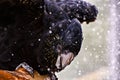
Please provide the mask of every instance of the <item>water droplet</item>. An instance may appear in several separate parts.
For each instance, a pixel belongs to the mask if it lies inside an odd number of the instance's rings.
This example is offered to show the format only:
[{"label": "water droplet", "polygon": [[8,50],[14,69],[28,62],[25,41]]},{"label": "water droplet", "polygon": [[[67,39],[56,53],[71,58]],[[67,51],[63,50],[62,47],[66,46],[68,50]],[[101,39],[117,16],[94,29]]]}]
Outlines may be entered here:
[{"label": "water droplet", "polygon": [[97,33],[98,37],[100,34],[98,31]]},{"label": "water droplet", "polygon": [[78,14],[75,15],[77,16],[75,17],[80,18],[80,15]]},{"label": "water droplet", "polygon": [[52,29],[52,27],[49,27],[49,29]]},{"label": "water droplet", "polygon": [[41,41],[40,37],[38,40],[39,41]]},{"label": "water droplet", "polygon": [[62,26],[62,24],[57,25],[61,28]]},{"label": "water droplet", "polygon": [[96,55],[95,58],[98,59],[99,57],[99,55]]},{"label": "water droplet", "polygon": [[100,49],[102,46],[103,45],[99,45]]},{"label": "water droplet", "polygon": [[56,39],[60,39],[60,37],[58,36],[56,36]]},{"label": "water droplet", "polygon": [[35,20],[37,20],[37,17],[35,17]]},{"label": "water droplet", "polygon": [[7,31],[7,28],[5,26],[4,31]]},{"label": "water droplet", "polygon": [[52,14],[52,12],[49,12],[49,14]]},{"label": "water droplet", "polygon": [[55,26],[55,23],[50,24],[53,26]]},{"label": "water droplet", "polygon": [[43,8],[43,6],[38,7],[41,8]]},{"label": "water droplet", "polygon": [[79,4],[76,4],[77,7],[79,7]]},{"label": "water droplet", "polygon": [[60,13],[61,14],[63,14],[62,10]]},{"label": "water droplet", "polygon": [[94,28],[91,30],[95,32],[97,30]]},{"label": "water droplet", "polygon": [[76,41],[75,43],[77,44],[79,42]]},{"label": "water droplet", "polygon": [[93,48],[93,51],[96,51],[96,48]]},{"label": "water droplet", "polygon": [[49,71],[50,71],[50,68],[46,69]]},{"label": "water droplet", "polygon": [[88,50],[88,48],[85,48],[85,50]]},{"label": "water droplet", "polygon": [[49,31],[50,35],[52,32],[50,29]]},{"label": "water droplet", "polygon": [[13,52],[11,55],[12,56],[14,56]]},{"label": "water droplet", "polygon": [[53,74],[54,74],[54,72],[50,72]]},{"label": "water droplet", "polygon": [[63,31],[63,29],[60,30]]},{"label": "water droplet", "polygon": [[91,56],[94,54],[90,53],[90,57]]},{"label": "water droplet", "polygon": [[53,39],[55,40],[57,38],[54,37]]},{"label": "water droplet", "polygon": [[86,18],[87,17],[83,16],[83,20],[86,20]]},{"label": "water droplet", "polygon": [[40,67],[40,65],[37,66]]},{"label": "water droplet", "polygon": [[14,44],[18,43],[16,42],[15,40]]},{"label": "water droplet", "polygon": [[79,77],[82,73],[82,71],[80,69],[78,72]]}]

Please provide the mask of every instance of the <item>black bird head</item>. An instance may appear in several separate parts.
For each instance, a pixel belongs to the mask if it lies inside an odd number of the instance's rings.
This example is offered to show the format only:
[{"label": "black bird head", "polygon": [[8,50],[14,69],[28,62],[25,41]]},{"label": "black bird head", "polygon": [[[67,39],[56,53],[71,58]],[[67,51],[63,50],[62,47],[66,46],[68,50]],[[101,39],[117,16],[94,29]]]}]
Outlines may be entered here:
[{"label": "black bird head", "polygon": [[[38,62],[41,66],[43,65],[45,69],[46,66],[46,69],[44,70],[49,69],[51,71],[56,72],[54,71],[59,71],[63,69],[69,64],[71,63],[71,62],[78,53],[80,51],[82,40],[82,33],[81,26],[78,20],[76,19],[70,20],[68,16],[65,12],[61,10],[61,8],[56,5],[56,3],[49,1],[44,2],[46,3],[44,11],[45,13],[44,21],[44,26],[46,27],[45,31],[43,31],[41,39],[42,42],[40,46],[43,48],[38,48],[38,49],[42,54],[42,55],[46,57],[42,57],[46,59],[41,59],[41,57],[38,52]],[[40,60],[44,61],[44,63],[40,61]],[[47,67],[46,65],[47,63]]]},{"label": "black bird head", "polygon": [[[60,44],[59,45],[58,43],[56,48],[58,53],[59,53],[59,57],[61,58],[58,58],[57,63],[58,64],[56,64],[58,69],[64,69],[67,65],[71,63],[71,62],[74,58],[79,52],[81,47],[82,39],[82,31],[81,26],[78,20],[77,19],[73,19],[70,24],[65,30],[61,32],[60,36],[61,40]],[[61,59],[61,64],[60,62]]]}]

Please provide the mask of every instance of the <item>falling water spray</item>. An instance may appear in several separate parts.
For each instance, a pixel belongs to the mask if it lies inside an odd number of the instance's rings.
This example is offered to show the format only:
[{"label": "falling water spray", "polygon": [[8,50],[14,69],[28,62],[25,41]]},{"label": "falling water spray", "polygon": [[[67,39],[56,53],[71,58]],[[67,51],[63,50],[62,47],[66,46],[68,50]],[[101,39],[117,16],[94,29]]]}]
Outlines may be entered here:
[{"label": "falling water spray", "polygon": [[111,23],[109,36],[108,40],[109,38],[109,43],[108,47],[109,49],[109,53],[108,53],[110,56],[110,73],[111,71],[110,79],[108,80],[120,80],[120,0],[111,0],[111,7],[110,5],[111,9],[110,7],[111,11],[111,17],[110,21],[111,19],[110,23]]}]

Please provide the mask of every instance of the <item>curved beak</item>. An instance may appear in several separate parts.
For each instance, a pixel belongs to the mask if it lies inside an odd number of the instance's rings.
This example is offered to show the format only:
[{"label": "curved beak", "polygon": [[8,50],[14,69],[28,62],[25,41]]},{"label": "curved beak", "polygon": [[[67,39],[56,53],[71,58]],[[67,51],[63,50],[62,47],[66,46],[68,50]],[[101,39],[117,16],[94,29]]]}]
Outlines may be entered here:
[{"label": "curved beak", "polygon": [[74,54],[71,52],[69,52],[66,54],[63,53],[59,55],[56,62],[56,66],[58,70],[62,70],[63,69],[68,65],[71,63],[74,58]]}]

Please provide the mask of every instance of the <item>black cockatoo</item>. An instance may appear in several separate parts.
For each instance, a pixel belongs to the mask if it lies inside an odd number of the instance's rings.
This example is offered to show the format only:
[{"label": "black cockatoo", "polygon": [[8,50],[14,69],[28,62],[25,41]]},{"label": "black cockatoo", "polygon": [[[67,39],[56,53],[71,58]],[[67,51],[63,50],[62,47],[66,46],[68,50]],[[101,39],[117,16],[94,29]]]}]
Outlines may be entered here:
[{"label": "black cockatoo", "polygon": [[98,12],[95,6],[80,0],[76,1],[69,2],[69,1],[64,2],[64,1],[41,0],[1,0],[0,3],[0,69],[14,70],[20,63],[25,62],[29,65],[34,69],[38,71],[41,75],[44,74],[53,74],[54,76],[54,72],[56,72],[60,71],[70,64],[71,62],[78,53],[80,50],[82,42],[82,35],[81,22],[82,22],[86,21],[87,23],[95,20]]}]

